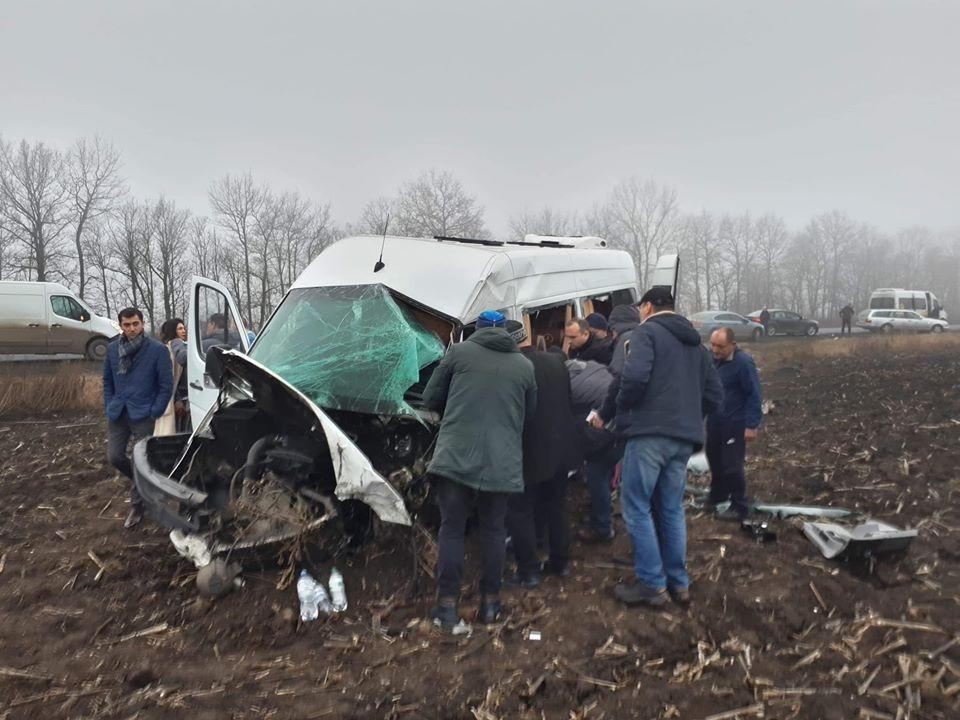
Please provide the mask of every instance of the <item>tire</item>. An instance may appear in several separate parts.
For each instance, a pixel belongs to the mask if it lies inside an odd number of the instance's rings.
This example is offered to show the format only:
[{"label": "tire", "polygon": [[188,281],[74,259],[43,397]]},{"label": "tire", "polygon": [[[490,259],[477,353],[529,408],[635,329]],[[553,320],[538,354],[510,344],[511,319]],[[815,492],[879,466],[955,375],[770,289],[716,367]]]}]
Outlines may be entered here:
[{"label": "tire", "polygon": [[773,336],[777,335],[778,331],[776,327],[772,325],[770,325],[767,329],[767,335],[769,336]]},{"label": "tire", "polygon": [[884,324],[881,328],[881,332],[888,334],[892,332],[894,327],[890,324]]},{"label": "tire", "polygon": [[762,338],[763,332],[759,329],[755,329],[751,334],[751,339],[753,342],[757,342]]},{"label": "tire", "polygon": [[818,332],[818,327],[814,325],[810,325],[806,328],[805,333],[806,335],[811,337],[816,335]]},{"label": "tire", "polygon": [[92,361],[101,361],[105,360],[107,354],[107,350],[109,346],[109,340],[101,337],[93,339],[89,342],[86,348],[86,357]]},{"label": "tire", "polygon": [[931,330],[932,333],[942,333],[944,329],[943,326],[939,325],[934,325]]}]

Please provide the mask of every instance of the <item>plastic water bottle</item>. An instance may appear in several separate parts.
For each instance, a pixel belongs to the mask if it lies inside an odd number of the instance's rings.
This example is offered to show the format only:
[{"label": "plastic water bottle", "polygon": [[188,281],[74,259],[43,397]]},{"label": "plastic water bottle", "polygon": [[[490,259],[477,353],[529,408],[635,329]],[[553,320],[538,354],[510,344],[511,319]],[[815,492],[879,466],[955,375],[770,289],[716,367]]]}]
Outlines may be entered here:
[{"label": "plastic water bottle", "polygon": [[333,610],[325,588],[318,582],[305,570],[301,570],[297,583],[297,590],[300,603],[300,616],[302,621],[307,622],[316,620],[321,612],[328,613]]},{"label": "plastic water bottle", "polygon": [[344,580],[342,575],[335,567],[331,569],[329,583],[330,595],[334,612],[342,612],[346,610],[348,605]]}]

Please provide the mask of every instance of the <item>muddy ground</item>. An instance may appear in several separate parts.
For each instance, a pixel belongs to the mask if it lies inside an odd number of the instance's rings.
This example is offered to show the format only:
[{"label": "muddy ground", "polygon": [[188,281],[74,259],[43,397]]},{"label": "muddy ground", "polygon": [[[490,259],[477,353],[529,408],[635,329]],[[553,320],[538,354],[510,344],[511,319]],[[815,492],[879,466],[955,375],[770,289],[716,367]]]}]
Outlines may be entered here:
[{"label": "muddy ground", "polygon": [[[656,611],[625,609],[612,598],[612,584],[628,575],[629,544],[620,524],[612,547],[575,546],[573,576],[568,580],[548,579],[538,591],[506,593],[509,618],[504,626],[455,640],[440,637],[422,622],[431,601],[429,583],[411,586],[411,544],[397,531],[352,559],[337,562],[345,574],[351,606],[342,617],[301,626],[293,587],[277,588],[282,573],[276,568],[245,574],[245,587],[214,603],[197,598],[193,568],[175,554],[163,531],[149,524],[124,532],[126,486],[104,465],[104,422],[96,415],[0,418],[0,487],[5,505],[0,529],[0,718],[559,718],[956,718],[960,709],[960,508],[960,358],[954,346],[913,351],[863,346],[850,355],[757,347],[766,395],[777,404],[749,457],[751,492],[764,500],[841,506],[921,532],[906,557],[865,568],[824,560],[793,521],[773,521],[777,542],[760,545],[741,530],[692,510],[689,516],[693,606]],[[463,603],[467,616],[477,608],[472,589]],[[575,518],[584,510],[580,490],[572,501]]]}]

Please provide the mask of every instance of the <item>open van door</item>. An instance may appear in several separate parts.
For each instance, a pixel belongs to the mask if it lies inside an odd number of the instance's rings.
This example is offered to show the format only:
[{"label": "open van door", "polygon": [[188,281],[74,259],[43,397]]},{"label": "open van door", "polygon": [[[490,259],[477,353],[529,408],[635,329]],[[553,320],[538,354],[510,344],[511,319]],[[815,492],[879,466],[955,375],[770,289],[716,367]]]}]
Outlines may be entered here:
[{"label": "open van door", "polygon": [[[652,273],[651,280],[651,288],[661,286],[669,287],[674,298],[678,303],[677,293],[679,286],[679,272],[680,264],[679,255],[674,254],[660,256]],[[642,288],[641,291],[644,292],[650,288]]]},{"label": "open van door", "polygon": [[195,276],[190,279],[192,284],[189,307],[188,341],[188,360],[187,367],[190,409],[193,427],[197,427],[217,400],[219,389],[205,371],[207,351],[216,346],[237,350],[246,353],[249,349],[248,337],[237,305],[226,288],[217,282],[201,277]]}]

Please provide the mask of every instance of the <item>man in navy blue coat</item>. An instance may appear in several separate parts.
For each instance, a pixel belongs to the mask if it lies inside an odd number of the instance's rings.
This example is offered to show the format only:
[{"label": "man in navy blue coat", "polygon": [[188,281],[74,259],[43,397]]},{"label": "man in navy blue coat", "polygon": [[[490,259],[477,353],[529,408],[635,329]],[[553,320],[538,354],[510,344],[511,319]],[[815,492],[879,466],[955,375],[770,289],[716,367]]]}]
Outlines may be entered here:
[{"label": "man in navy blue coat", "polygon": [[724,400],[721,406],[708,415],[706,453],[711,472],[711,484],[709,503],[714,506],[729,499],[730,507],[717,517],[724,519],[741,520],[750,512],[746,494],[745,467],[746,444],[755,439],[762,420],[762,398],[758,373],[753,359],[738,347],[730,328],[720,328],[712,333],[711,346],[717,370],[724,388]]},{"label": "man in navy blue coat", "polygon": [[172,359],[166,346],[145,334],[141,310],[134,308],[127,308],[120,311],[118,318],[122,332],[109,346],[103,369],[104,404],[108,421],[108,458],[111,464],[131,481],[131,508],[123,527],[130,529],[142,520],[142,501],[133,482],[133,471],[126,451],[131,435],[136,442],[152,434],[155,420],[164,414],[173,393]]}]

